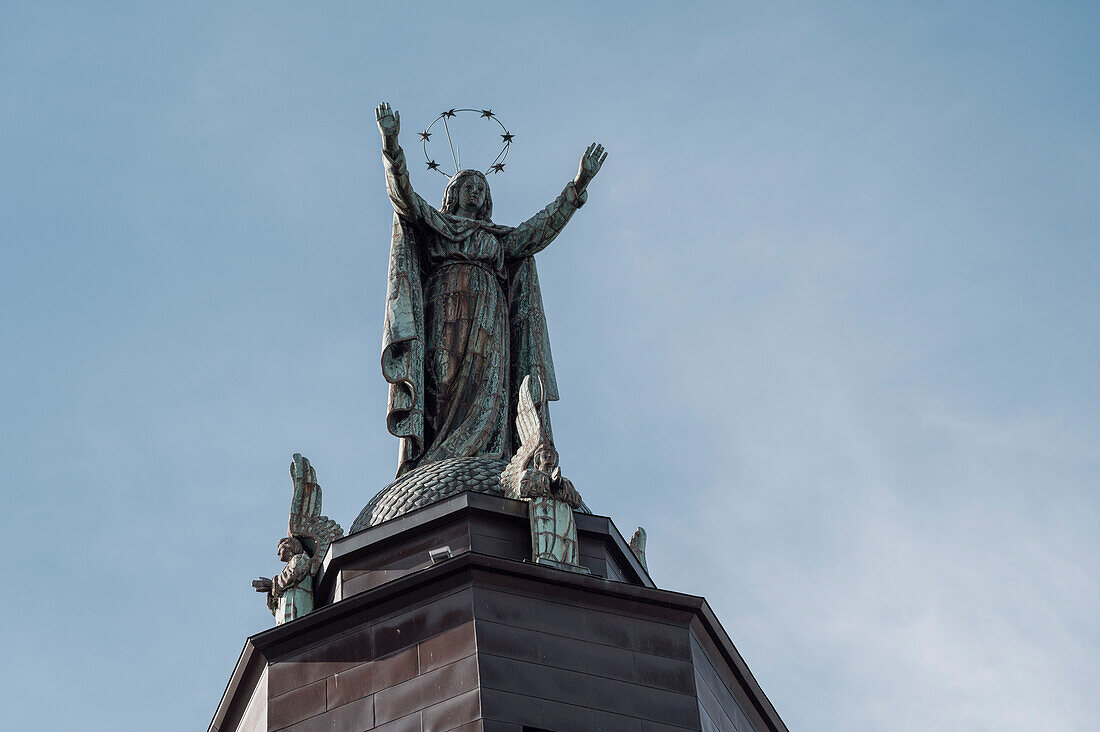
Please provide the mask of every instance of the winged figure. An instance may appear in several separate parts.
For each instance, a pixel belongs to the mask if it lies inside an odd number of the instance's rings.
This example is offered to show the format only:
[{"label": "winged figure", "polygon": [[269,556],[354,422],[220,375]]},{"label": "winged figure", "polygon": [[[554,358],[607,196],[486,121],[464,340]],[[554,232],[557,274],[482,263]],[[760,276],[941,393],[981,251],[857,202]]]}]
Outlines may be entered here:
[{"label": "winged figure", "polygon": [[337,522],[321,514],[322,506],[322,492],[314,469],[308,459],[296,453],[290,466],[293,488],[287,535],[279,541],[277,548],[278,557],[287,564],[281,573],[273,578],[260,578],[251,583],[256,591],[266,593],[268,606],[279,625],[312,612],[314,583],[330,544],[344,534]]},{"label": "winged figure", "polygon": [[541,379],[529,375],[524,377],[519,391],[516,424],[521,444],[515,455],[500,476],[506,497],[528,501],[531,526],[533,561],[587,574],[587,569],[579,565],[578,541],[573,510],[582,507],[582,500],[572,483],[562,475],[550,428],[546,393]]}]

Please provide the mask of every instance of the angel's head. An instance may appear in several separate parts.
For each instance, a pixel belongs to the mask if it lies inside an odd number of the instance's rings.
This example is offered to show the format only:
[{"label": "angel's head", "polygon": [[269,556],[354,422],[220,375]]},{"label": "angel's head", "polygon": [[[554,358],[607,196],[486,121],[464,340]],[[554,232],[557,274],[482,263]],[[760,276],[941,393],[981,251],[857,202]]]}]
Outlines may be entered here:
[{"label": "angel's head", "polygon": [[284,537],[278,542],[277,549],[278,556],[281,561],[288,562],[295,556],[304,552],[302,544],[296,537]]},{"label": "angel's head", "polygon": [[459,172],[452,178],[445,190],[441,209],[444,213],[461,215],[482,220],[491,220],[493,206],[489,187],[486,176],[478,170],[467,169]]},{"label": "angel's head", "polygon": [[538,445],[532,458],[532,466],[536,469],[550,474],[554,468],[558,466],[559,457],[557,452],[553,445],[544,441]]}]

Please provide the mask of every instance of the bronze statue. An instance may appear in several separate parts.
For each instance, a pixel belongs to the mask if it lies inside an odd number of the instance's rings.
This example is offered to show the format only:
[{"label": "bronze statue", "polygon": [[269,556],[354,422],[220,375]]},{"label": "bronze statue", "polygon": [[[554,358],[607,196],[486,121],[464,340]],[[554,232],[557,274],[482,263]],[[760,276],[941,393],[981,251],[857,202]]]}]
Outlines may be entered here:
[{"label": "bronze statue", "polygon": [[287,535],[278,542],[277,551],[280,560],[287,563],[282,572],[274,578],[259,578],[251,583],[255,591],[266,593],[267,605],[279,625],[307,614],[313,610],[314,580],[319,572],[330,543],[344,534],[341,527],[333,520],[321,515],[322,492],[315,471],[308,460],[296,452],[290,467],[293,486],[293,493]]},{"label": "bronze statue", "polygon": [[381,370],[390,384],[387,427],[400,441],[398,477],[421,464],[462,457],[493,456],[507,461],[519,446],[510,426],[520,382],[531,374],[544,384],[545,400],[557,400],[558,393],[533,255],[549,245],[587,198],[586,188],[607,157],[601,145],[591,144],[582,157],[577,175],[551,204],[516,228],[492,223],[492,198],[484,173],[462,169],[450,180],[438,211],[413,191],[398,136],[401,117],[383,102],[375,111],[382,138],[387,190],[394,209]]},{"label": "bronze statue", "polygon": [[521,439],[521,446],[500,477],[506,497],[527,501],[532,541],[532,558],[534,562],[584,573],[590,571],[579,564],[579,547],[573,510],[582,507],[582,499],[570,481],[561,474],[558,455],[552,439],[543,385],[529,375],[521,384],[517,408],[516,427]]}]

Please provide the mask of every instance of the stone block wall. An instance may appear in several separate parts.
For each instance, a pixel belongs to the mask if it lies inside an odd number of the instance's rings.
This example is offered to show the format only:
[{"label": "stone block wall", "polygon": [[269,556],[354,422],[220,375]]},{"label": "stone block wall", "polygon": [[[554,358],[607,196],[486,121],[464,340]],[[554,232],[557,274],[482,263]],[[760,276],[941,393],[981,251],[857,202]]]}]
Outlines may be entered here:
[{"label": "stone block wall", "polygon": [[356,732],[375,729],[381,732],[466,732],[483,729],[476,721],[481,715],[471,593],[467,588],[385,618],[378,619],[342,635],[272,662],[268,671],[268,732]]}]

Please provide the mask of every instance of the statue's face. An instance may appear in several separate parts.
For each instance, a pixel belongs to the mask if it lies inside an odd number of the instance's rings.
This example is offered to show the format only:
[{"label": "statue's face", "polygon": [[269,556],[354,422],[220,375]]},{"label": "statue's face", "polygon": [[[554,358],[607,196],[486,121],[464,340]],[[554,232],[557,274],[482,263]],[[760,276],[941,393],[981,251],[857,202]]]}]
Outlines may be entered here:
[{"label": "statue's face", "polygon": [[278,545],[277,550],[280,561],[289,562],[294,556],[293,550],[289,542],[283,540]]},{"label": "statue's face", "polygon": [[557,453],[551,448],[541,447],[536,450],[533,461],[536,469],[546,472],[550,472],[557,464]]},{"label": "statue's face", "polygon": [[479,176],[471,175],[461,185],[459,192],[459,206],[470,211],[478,211],[485,202],[487,191],[487,185]]}]

